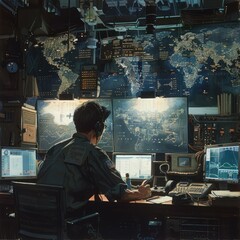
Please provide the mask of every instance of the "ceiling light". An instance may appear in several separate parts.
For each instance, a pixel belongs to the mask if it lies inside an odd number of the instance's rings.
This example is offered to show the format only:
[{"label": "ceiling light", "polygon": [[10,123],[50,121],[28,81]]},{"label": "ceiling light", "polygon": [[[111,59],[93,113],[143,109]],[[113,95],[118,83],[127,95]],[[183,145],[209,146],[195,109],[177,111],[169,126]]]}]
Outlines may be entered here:
[{"label": "ceiling light", "polygon": [[84,20],[87,24],[92,25],[96,25],[97,23],[97,16],[96,16],[94,11],[93,8],[89,8],[91,9],[87,9],[86,13],[84,17]]}]

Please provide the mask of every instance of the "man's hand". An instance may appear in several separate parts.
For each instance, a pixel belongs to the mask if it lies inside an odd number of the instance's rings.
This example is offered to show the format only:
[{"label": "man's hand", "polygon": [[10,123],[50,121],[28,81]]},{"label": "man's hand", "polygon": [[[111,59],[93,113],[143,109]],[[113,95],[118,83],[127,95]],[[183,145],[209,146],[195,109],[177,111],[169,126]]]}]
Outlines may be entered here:
[{"label": "man's hand", "polygon": [[151,195],[151,189],[149,184],[144,184],[144,180],[143,183],[139,186],[138,190],[140,194],[141,198],[141,199],[145,199],[150,197]]}]

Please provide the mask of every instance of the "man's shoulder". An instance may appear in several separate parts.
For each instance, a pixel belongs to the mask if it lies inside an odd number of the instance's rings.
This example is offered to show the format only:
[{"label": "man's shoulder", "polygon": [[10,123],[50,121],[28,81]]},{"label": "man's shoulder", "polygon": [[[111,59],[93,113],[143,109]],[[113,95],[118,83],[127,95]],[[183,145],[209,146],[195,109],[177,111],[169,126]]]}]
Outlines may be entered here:
[{"label": "man's shoulder", "polygon": [[65,148],[63,147],[66,146],[71,142],[73,138],[69,138],[67,139],[66,139],[57,143],[51,147],[48,151],[50,154],[50,152],[54,152],[56,150]]},{"label": "man's shoulder", "polygon": [[91,146],[90,145],[90,150],[101,156],[104,156],[102,155],[106,156],[107,155],[105,151],[96,145],[90,144]]}]

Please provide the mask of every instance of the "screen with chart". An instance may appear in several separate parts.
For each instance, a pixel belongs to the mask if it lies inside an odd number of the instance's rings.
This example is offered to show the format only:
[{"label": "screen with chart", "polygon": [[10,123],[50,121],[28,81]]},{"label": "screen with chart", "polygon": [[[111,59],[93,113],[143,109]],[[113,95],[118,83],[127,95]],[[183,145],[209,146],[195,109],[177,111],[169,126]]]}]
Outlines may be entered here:
[{"label": "screen with chart", "polygon": [[1,150],[1,176],[0,176],[2,180],[27,179],[29,179],[36,178],[37,174],[37,161],[36,156],[37,150],[35,149],[20,148],[10,147],[2,147]]},{"label": "screen with chart", "polygon": [[128,153],[114,153],[113,156],[113,160],[115,163],[116,168],[120,173],[123,179],[125,179],[127,172],[129,175],[130,179],[138,180],[149,179],[152,175],[152,166],[153,162],[155,159],[155,154],[151,153],[146,154],[144,153],[140,154]]},{"label": "screen with chart", "polygon": [[153,152],[157,153],[176,152],[188,152],[188,109],[187,98],[182,98],[149,98],[119,99],[113,99],[113,111],[114,133],[114,144],[116,152]]},{"label": "screen with chart", "polygon": [[[75,127],[73,121],[73,114],[76,107],[89,99],[85,99],[83,100],[38,100],[37,105],[38,132],[38,146],[39,152],[45,152],[51,147],[55,144],[66,139],[71,137],[76,132]],[[112,118],[110,114],[105,123],[107,126],[102,137],[100,143],[99,141],[98,146],[109,152],[113,152],[112,125]],[[97,99],[96,101],[101,105],[112,111],[111,100],[103,99]]]},{"label": "screen with chart", "polygon": [[232,144],[210,145],[205,147],[206,156],[205,154],[204,177],[207,182],[208,181],[231,183],[239,183],[239,173],[240,167],[239,169],[240,155],[240,143],[230,143]]}]

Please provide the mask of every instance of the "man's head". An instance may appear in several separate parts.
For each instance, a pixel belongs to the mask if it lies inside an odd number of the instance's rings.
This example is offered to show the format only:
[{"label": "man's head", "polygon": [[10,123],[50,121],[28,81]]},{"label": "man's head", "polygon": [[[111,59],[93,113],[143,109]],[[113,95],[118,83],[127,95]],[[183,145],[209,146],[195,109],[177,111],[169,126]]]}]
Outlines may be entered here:
[{"label": "man's head", "polygon": [[95,132],[97,138],[98,138],[102,135],[104,128],[104,123],[107,118],[110,114],[110,111],[108,110],[104,107],[93,101],[87,101],[82,104],[75,109],[73,119],[77,132],[88,133],[92,130]]}]

